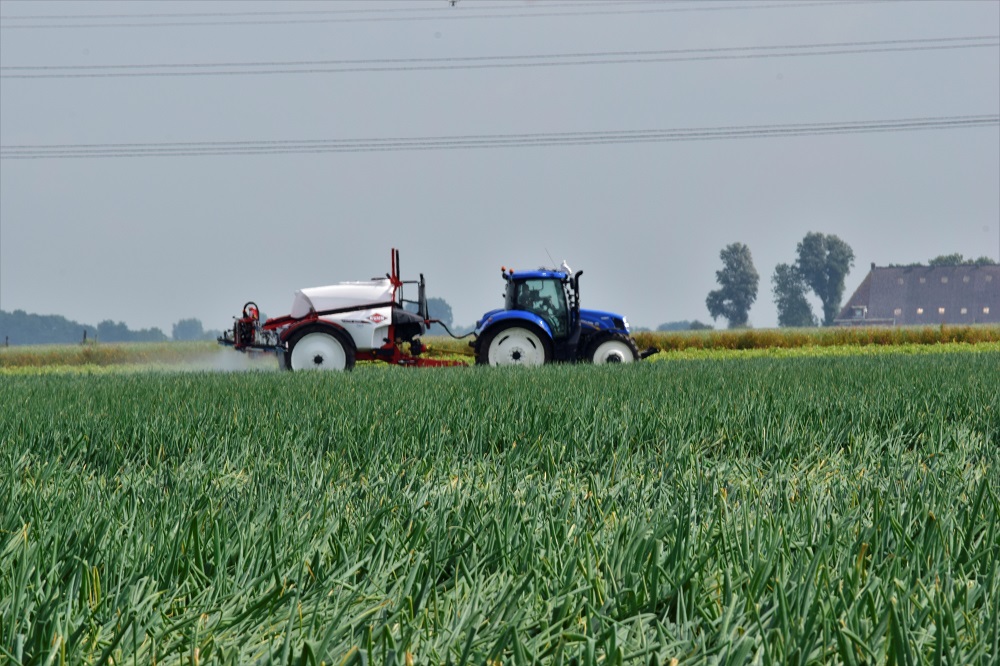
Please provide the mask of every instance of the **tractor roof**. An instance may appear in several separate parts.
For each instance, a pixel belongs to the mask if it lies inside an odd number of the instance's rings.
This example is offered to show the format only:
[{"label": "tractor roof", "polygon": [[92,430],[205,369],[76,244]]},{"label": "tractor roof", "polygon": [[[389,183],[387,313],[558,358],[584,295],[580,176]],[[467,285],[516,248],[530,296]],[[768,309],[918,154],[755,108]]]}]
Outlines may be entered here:
[{"label": "tractor roof", "polygon": [[512,280],[535,279],[556,279],[563,280],[567,278],[567,274],[563,272],[559,271],[543,269],[538,270],[520,271],[512,271],[510,274]]}]

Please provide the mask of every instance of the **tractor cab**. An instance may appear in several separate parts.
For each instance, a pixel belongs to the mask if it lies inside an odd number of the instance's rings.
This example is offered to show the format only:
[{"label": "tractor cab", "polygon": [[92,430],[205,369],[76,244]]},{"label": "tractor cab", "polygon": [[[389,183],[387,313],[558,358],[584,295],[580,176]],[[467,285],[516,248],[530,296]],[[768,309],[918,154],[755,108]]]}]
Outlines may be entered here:
[{"label": "tractor cab", "polygon": [[543,319],[549,326],[554,339],[565,339],[572,336],[579,327],[579,302],[576,279],[562,272],[539,270],[540,271],[506,272],[505,311],[519,310],[534,313]]}]

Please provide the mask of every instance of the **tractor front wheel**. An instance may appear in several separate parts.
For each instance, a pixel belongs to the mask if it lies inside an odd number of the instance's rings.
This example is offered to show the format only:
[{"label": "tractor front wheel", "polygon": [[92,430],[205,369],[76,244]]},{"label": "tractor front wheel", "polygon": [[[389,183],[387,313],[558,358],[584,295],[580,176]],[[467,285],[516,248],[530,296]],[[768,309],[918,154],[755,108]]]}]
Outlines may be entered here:
[{"label": "tractor front wheel", "polygon": [[534,327],[514,324],[505,326],[500,325],[486,333],[479,345],[476,361],[480,365],[503,366],[540,366],[551,360],[551,349],[544,333]]},{"label": "tractor front wheel", "polygon": [[633,338],[617,333],[601,336],[589,345],[585,358],[595,364],[622,363],[631,363],[639,359],[639,353]]},{"label": "tractor front wheel", "polygon": [[312,370],[351,371],[355,364],[355,356],[353,348],[342,340],[340,336],[333,332],[315,331],[305,331],[289,342],[289,350],[287,354],[287,366],[291,371]]}]

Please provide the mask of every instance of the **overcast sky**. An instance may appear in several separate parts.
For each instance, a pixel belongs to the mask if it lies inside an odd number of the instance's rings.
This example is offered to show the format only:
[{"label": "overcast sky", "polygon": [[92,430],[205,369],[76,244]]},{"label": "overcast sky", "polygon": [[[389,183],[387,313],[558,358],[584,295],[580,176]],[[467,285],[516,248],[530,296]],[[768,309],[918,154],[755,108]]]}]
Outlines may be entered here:
[{"label": "overcast sky", "polygon": [[[580,270],[584,306],[620,311],[639,327],[686,319],[711,320],[705,305],[725,244],[747,243],[762,281],[749,319],[756,328],[777,325],[770,280],[776,264],[795,260],[796,244],[810,231],[838,235],[856,252],[844,299],[875,264],[922,262],[946,252],[997,258],[1000,251],[1000,1],[855,2],[785,1],[622,2],[553,0],[377,2],[0,2],[0,309],[62,315],[90,325],[109,318],[134,328],[159,327],[168,334],[177,320],[197,316],[207,328],[226,328],[245,300],[253,299],[271,316],[288,313],[295,289],[385,274],[391,246],[400,248],[404,275],[426,274],[429,293],[451,303],[457,323],[468,324],[501,302],[500,265],[529,268],[564,260]],[[555,145],[556,134],[733,128],[855,122],[867,130],[912,117],[933,119],[924,130],[735,138],[731,129],[710,140],[607,142]],[[317,141],[433,137],[423,151],[366,143],[333,152]],[[440,137],[520,134],[521,145],[447,149]],[[155,151],[200,152],[212,141],[218,154],[157,155]],[[543,134],[543,145],[524,145],[525,134]]]}]

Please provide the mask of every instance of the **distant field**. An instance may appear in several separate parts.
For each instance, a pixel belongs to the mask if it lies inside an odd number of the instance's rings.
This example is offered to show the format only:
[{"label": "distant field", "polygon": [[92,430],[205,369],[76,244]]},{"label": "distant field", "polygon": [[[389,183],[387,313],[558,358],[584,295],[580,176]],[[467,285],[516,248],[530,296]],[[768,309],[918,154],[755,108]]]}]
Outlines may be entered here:
[{"label": "distant field", "polygon": [[737,349],[793,348],[802,347],[931,345],[942,343],[1000,343],[1000,325],[944,326],[946,325],[921,327],[847,327],[780,329],[749,329],[706,331],[662,332],[640,332],[635,335],[640,347],[654,345],[666,351],[677,351],[689,349]]},{"label": "distant field", "polygon": [[20,346],[0,348],[0,373],[35,372],[59,372],[75,368],[102,371],[144,370],[153,369],[189,370],[232,370],[266,368],[276,365],[274,354],[247,355],[224,348],[214,342],[124,343]]},{"label": "distant field", "polygon": [[895,354],[654,362],[630,367],[552,366],[528,371],[502,368],[401,370],[369,364],[350,374],[172,372],[9,374],[0,381],[0,642],[0,662],[95,664],[636,664],[996,664],[1000,651],[1000,350],[977,353]]},{"label": "distant field", "polygon": [[[681,332],[641,332],[634,335],[641,350],[654,345],[662,350],[652,361],[686,358],[718,358],[753,356],[848,355],[858,353],[936,353],[968,350],[985,351],[1000,349],[1000,326],[940,326],[936,327],[888,328],[759,329]],[[60,371],[71,367],[102,368],[106,371],[121,371],[130,367],[193,370],[222,370],[269,369],[275,365],[274,355],[264,354],[241,354],[214,342],[188,342],[18,346],[0,349],[0,372],[23,372],[30,368],[44,369],[39,371]],[[430,356],[473,361],[473,353],[467,340],[457,340],[441,336],[426,336]]]}]

